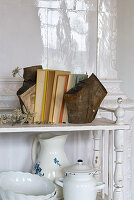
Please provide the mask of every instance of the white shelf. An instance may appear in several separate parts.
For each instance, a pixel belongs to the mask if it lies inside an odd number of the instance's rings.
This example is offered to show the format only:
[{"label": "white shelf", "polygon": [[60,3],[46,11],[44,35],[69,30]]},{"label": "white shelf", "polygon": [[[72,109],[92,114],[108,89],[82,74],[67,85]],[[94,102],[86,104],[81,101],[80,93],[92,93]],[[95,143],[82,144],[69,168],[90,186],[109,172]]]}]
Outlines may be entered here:
[{"label": "white shelf", "polygon": [[99,118],[101,119],[95,119],[92,123],[84,124],[63,124],[49,125],[51,124],[43,125],[38,125],[34,124],[30,125],[24,124],[26,125],[13,125],[15,126],[9,125],[0,125],[0,133],[17,133],[21,132],[26,133],[35,133],[40,132],[38,133],[44,132],[48,132],[53,131],[51,132],[70,131],[79,131],[96,130],[126,130],[130,129],[130,126],[126,124],[123,124],[119,125],[115,123],[116,122],[103,118]]}]

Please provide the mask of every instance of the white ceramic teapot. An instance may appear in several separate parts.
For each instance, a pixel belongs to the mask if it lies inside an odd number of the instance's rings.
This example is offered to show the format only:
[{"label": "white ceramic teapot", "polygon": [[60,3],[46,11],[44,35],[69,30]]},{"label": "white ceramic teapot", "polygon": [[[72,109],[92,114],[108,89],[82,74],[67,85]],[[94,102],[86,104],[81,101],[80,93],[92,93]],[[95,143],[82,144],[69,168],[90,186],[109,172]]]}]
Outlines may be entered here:
[{"label": "white ceramic teapot", "polygon": [[96,200],[97,195],[97,191],[104,188],[105,184],[102,182],[97,182],[95,178],[93,176],[95,172],[95,171],[90,169],[87,165],[84,165],[82,160],[78,160],[78,162],[74,165],[67,169],[65,173],[65,178],[57,178],[55,179],[55,183],[62,187],[63,187],[64,200],[90,200]]}]

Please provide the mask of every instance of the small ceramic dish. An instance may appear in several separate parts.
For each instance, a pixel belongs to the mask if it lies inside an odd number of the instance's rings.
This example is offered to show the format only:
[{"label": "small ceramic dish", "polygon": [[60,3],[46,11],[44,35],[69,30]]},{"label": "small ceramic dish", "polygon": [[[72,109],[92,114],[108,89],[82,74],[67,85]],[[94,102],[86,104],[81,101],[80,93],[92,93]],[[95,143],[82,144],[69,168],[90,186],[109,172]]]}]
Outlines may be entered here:
[{"label": "small ceramic dish", "polygon": [[28,173],[18,172],[4,172],[0,173],[0,199],[5,200],[56,200],[56,193],[55,186],[49,179]]}]

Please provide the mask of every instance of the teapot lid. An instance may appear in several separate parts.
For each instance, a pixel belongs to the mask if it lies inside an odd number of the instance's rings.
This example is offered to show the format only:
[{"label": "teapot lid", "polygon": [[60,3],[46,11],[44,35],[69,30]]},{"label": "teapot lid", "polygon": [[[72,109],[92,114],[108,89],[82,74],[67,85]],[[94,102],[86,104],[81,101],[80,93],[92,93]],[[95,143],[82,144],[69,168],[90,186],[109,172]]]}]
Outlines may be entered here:
[{"label": "teapot lid", "polygon": [[73,165],[68,168],[66,168],[66,173],[73,174],[93,174],[98,170],[96,170],[92,168],[87,165],[83,164],[83,160],[81,160],[79,159],[76,164]]}]

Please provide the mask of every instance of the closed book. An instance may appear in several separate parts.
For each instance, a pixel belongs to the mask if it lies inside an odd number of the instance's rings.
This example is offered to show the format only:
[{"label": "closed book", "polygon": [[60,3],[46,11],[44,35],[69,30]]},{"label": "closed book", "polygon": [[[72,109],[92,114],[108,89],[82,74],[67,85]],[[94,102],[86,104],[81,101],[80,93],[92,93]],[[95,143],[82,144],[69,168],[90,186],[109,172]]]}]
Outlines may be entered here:
[{"label": "closed book", "polygon": [[62,123],[63,117],[64,108],[65,104],[64,99],[64,94],[66,93],[67,89],[68,79],[69,75],[67,75],[65,81],[64,91],[62,99],[62,104],[61,108],[60,115],[59,123]]},{"label": "closed book", "polygon": [[46,70],[40,69],[38,70],[37,71],[37,75],[36,86],[36,90],[35,105],[35,114],[36,114],[34,118],[34,122],[41,122],[42,110],[43,101],[44,93],[44,87],[46,87],[45,82],[46,84],[47,78],[47,68]]},{"label": "closed book", "polygon": [[[75,76],[75,74],[70,74],[68,78],[68,81],[66,93],[68,91],[73,87],[74,87],[75,81],[74,82]],[[67,109],[66,104],[64,104],[63,113],[62,121],[63,123],[68,121],[67,118]]]},{"label": "closed book", "polygon": [[74,82],[74,86],[80,81],[85,79],[89,77],[88,76],[87,74],[75,74]]},{"label": "closed book", "polygon": [[44,99],[45,101],[43,102],[42,113],[42,118],[41,122],[42,121],[48,122],[49,120],[49,114],[51,102],[53,87],[55,72],[54,70],[49,70],[48,72],[47,79],[46,94],[46,96],[44,91],[45,98]]},{"label": "closed book", "polygon": [[[54,107],[55,103],[56,94],[57,90],[56,92],[57,89],[58,79],[59,76],[64,76],[65,79],[66,75],[69,75],[71,73],[67,71],[55,71],[54,81],[53,85],[53,89],[52,93],[51,102],[49,116],[49,122],[53,122]],[[61,85],[60,87],[62,87]]]},{"label": "closed book", "polygon": [[59,123],[60,115],[62,104],[63,99],[64,91],[66,76],[58,76],[56,91],[55,101],[54,106],[53,117],[52,122],[57,123]]}]

